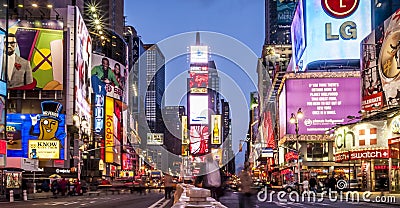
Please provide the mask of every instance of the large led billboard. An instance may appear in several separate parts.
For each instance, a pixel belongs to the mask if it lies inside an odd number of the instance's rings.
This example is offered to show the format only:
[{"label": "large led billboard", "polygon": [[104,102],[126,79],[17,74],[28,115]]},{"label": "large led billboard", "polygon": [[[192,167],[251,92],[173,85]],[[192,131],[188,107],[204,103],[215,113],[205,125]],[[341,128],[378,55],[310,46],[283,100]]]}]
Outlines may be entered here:
[{"label": "large led billboard", "polygon": [[7,144],[8,148],[7,155],[9,157],[17,157],[45,159],[64,159],[64,152],[66,145],[66,139],[65,116],[64,114],[60,114],[56,117],[50,116],[50,117],[43,114],[8,114],[7,117],[7,138]]},{"label": "large led billboard", "polygon": [[75,28],[76,33],[75,46],[75,65],[74,69],[75,77],[75,88],[76,106],[75,110],[81,117],[82,113],[78,113],[82,111],[85,116],[90,117],[90,109],[91,97],[89,89],[90,84],[89,82],[91,65],[92,47],[92,41],[83,18],[80,13],[78,8],[76,6],[75,11],[76,15]]},{"label": "large led billboard", "polygon": [[[301,11],[297,8],[291,29],[300,28],[305,24],[305,37],[300,33],[292,32],[293,37],[292,41],[293,45],[294,63],[293,69],[297,69],[301,71],[306,70],[309,63],[320,60],[360,59],[360,41],[371,32],[371,1],[353,0],[342,1],[330,0],[318,0],[316,1],[308,0],[306,1],[299,1],[299,8],[303,5],[303,15],[296,13]],[[305,40],[306,41],[305,50],[301,49]],[[303,21],[300,20],[302,16]]]},{"label": "large led billboard", "polygon": [[221,144],[222,140],[222,136],[221,138],[222,133],[221,116],[222,115],[211,115],[211,125],[212,129],[211,136],[211,144]]},{"label": "large led billboard", "polygon": [[190,63],[194,64],[199,63],[205,64],[208,63],[208,46],[190,46]]},{"label": "large led billboard", "polygon": [[189,116],[190,120],[190,125],[196,125],[201,124],[205,125],[209,123],[208,114],[208,95],[194,95],[190,94],[189,96],[190,112]]},{"label": "large led billboard", "polygon": [[293,12],[295,11],[296,5],[296,1],[284,1],[278,0],[280,1],[276,1],[277,7],[277,18],[278,28],[289,28],[292,22],[293,18]]},{"label": "large led billboard", "polygon": [[[13,90],[63,90],[63,22],[55,20],[36,20],[32,21],[22,20],[11,20],[7,38],[9,43],[7,50],[8,65],[2,65],[3,72],[7,71],[8,89]],[[0,38],[4,41],[4,33]],[[3,20],[2,24],[6,23]]]},{"label": "large led billboard", "polygon": [[105,114],[105,137],[104,141],[105,149],[105,161],[108,163],[113,163],[114,161],[113,157],[114,155],[114,105],[114,99],[109,97],[106,97]]},{"label": "large led billboard", "polygon": [[204,73],[190,72],[189,87],[192,88],[207,88],[208,86],[208,73]]},{"label": "large led billboard", "polygon": [[[286,80],[286,115],[289,116],[294,112],[295,116],[299,108],[301,108],[304,114],[304,118],[299,121],[299,134],[325,134],[325,131],[339,123],[341,124],[347,122],[347,116],[357,116],[361,108],[360,85],[360,78],[311,78],[309,79],[290,79]],[[287,124],[287,134],[296,134],[295,129],[295,125],[288,122]]]},{"label": "large led billboard", "polygon": [[304,5],[302,0],[299,0],[294,14],[293,19],[291,26],[292,45],[293,55],[294,60],[297,65],[305,49],[306,45],[306,33],[305,31],[306,27],[306,23],[304,17],[305,15],[303,7]]},{"label": "large led billboard", "polygon": [[361,59],[362,93],[362,106],[364,111],[375,111],[384,108],[398,107],[400,103],[400,92],[399,88],[400,82],[400,70],[399,72],[400,64],[400,31],[399,22],[400,10],[399,10],[381,24],[369,35],[361,42]]},{"label": "large led billboard", "polygon": [[91,85],[94,93],[99,94],[110,97],[125,101],[124,91],[126,82],[127,74],[126,67],[122,64],[114,60],[107,57],[102,56],[98,54],[93,54],[92,59],[91,78]]},{"label": "large led billboard", "polygon": [[194,125],[190,126],[190,154],[195,156],[198,155],[208,154],[209,152],[209,130],[208,126],[204,125]]},{"label": "large led billboard", "polygon": [[147,133],[147,145],[163,145],[164,139],[164,134],[162,133]]},{"label": "large led billboard", "polygon": [[188,131],[188,125],[187,116],[182,116],[181,119],[181,128],[182,134],[181,132],[182,136],[181,139],[182,144],[189,144]]}]

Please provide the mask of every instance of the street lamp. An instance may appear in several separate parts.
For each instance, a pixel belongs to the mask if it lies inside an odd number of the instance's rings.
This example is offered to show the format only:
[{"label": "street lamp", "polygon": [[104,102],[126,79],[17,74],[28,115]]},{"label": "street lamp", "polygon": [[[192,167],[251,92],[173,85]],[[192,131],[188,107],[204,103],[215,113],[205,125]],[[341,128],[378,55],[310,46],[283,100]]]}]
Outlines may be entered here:
[{"label": "street lamp", "polygon": [[296,140],[296,148],[298,155],[297,163],[298,175],[298,183],[300,183],[301,176],[300,169],[300,156],[299,141],[299,128],[298,123],[300,118],[301,120],[304,116],[303,112],[302,111],[300,107],[295,115],[294,113],[291,114],[290,123],[295,124]]}]

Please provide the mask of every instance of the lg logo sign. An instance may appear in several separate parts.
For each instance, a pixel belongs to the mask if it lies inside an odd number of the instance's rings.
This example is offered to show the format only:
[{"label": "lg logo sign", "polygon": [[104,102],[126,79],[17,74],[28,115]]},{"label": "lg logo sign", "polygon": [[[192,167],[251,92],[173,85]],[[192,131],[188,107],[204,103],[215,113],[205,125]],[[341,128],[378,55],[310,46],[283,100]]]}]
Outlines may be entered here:
[{"label": "lg logo sign", "polygon": [[358,8],[359,0],[321,0],[321,4],[326,13],[331,16],[338,19],[346,18],[347,17],[354,13],[357,9]]},{"label": "lg logo sign", "polygon": [[[321,4],[325,12],[330,16],[334,18],[341,19],[348,17],[354,13],[358,9],[359,0],[321,0]],[[326,40],[339,40],[339,36],[344,40],[357,39],[357,27],[355,22],[351,21],[346,21],[338,28],[339,35],[337,35],[333,34],[332,23],[325,23],[325,34]]]}]

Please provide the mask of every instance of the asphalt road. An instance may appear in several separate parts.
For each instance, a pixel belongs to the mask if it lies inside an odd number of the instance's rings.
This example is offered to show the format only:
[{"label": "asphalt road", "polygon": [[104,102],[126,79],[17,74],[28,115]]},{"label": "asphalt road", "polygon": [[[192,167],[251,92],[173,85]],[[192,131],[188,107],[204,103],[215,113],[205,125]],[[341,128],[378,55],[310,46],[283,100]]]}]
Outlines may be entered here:
[{"label": "asphalt road", "polygon": [[133,207],[138,208],[145,208],[149,207],[164,197],[163,193],[153,191],[144,195],[140,195],[136,193],[132,194],[110,195],[90,196],[59,197],[56,199],[40,199],[24,201],[16,201],[12,203],[6,202],[0,202],[0,208],[27,208],[58,207],[62,207],[64,208],[69,207],[73,208],[84,207],[107,208],[113,207],[124,208],[124,207],[129,208]]}]

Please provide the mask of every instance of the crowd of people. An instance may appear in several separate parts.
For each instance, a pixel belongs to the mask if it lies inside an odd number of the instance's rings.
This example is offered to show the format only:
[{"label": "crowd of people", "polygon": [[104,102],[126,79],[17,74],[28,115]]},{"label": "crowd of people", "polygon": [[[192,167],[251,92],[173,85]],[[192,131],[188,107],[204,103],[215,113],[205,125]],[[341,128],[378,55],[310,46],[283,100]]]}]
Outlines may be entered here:
[{"label": "crowd of people", "polygon": [[[51,187],[50,185],[51,193],[52,191],[54,197],[57,198],[58,195],[64,196],[68,196],[81,195],[85,192],[86,192],[87,186],[85,181],[80,181],[77,179],[71,180],[67,180],[64,178],[60,179],[62,180],[54,179],[51,183]],[[42,186],[47,186],[43,182]]]}]

